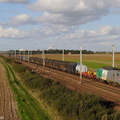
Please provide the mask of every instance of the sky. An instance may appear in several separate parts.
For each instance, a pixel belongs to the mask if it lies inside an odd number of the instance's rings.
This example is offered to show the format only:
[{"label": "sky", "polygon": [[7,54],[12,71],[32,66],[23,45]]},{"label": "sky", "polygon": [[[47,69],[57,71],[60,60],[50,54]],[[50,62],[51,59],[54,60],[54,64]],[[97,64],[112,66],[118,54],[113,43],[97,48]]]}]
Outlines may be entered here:
[{"label": "sky", "polygon": [[78,50],[82,44],[83,49],[95,51],[112,51],[112,45],[115,45],[115,51],[120,51],[120,0],[63,0],[0,0],[0,51],[13,50],[24,49],[28,50],[43,49],[47,49],[51,48],[58,49],[73,49]]}]

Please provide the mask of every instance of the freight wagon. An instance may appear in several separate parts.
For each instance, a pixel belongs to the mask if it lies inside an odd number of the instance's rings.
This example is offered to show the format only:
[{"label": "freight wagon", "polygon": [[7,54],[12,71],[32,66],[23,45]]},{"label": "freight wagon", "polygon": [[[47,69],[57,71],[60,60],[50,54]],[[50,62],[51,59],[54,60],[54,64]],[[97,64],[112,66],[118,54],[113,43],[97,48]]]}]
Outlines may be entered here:
[{"label": "freight wagon", "polygon": [[[48,67],[59,70],[74,74],[79,74],[80,72],[80,64],[79,63],[64,61],[54,60],[48,59],[44,59],[45,61],[45,66]],[[28,62],[28,58],[29,59],[29,61],[29,62],[34,63],[39,65],[43,65],[43,59],[41,58],[29,57],[29,58],[26,56],[22,56],[21,59],[22,60]],[[82,65],[82,72],[87,72],[87,70],[88,70],[86,65]],[[20,59],[20,56],[17,56],[17,59]]]}]

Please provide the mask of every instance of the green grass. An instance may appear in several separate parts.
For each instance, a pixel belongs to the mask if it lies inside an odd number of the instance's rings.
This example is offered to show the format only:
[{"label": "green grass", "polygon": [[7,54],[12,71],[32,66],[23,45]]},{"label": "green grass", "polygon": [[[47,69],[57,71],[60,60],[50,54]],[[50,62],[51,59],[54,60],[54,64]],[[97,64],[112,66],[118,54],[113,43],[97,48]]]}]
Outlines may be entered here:
[{"label": "green grass", "polygon": [[[94,60],[96,61],[100,61],[112,63],[112,60]],[[115,61],[115,63],[120,63],[120,61]]]},{"label": "green grass", "polygon": [[19,115],[21,120],[49,120],[50,118],[46,112],[41,108],[39,102],[30,94],[29,93],[26,89],[17,79],[13,71],[9,65],[4,61],[2,61],[2,63],[4,66],[5,67],[7,76],[10,82],[10,84],[16,97],[18,107]]},{"label": "green grass", "polygon": [[83,65],[84,63],[87,67],[88,65],[88,68],[96,69],[107,66],[112,66],[107,64],[102,63],[98,63],[94,62],[83,61]]},{"label": "green grass", "polygon": [[[96,62],[87,61],[83,61],[83,64],[87,66],[89,68],[96,69],[107,66],[111,66],[112,65],[108,64]],[[72,62],[78,62],[79,64],[79,61],[69,61]]]}]

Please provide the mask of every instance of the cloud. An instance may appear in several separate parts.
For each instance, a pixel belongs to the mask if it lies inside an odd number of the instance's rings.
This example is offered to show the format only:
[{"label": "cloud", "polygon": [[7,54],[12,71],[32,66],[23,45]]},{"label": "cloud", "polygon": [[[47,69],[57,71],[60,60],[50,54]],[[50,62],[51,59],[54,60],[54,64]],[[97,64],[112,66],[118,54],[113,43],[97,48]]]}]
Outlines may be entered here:
[{"label": "cloud", "polygon": [[111,12],[114,14],[120,14],[120,9],[118,9]]},{"label": "cloud", "polygon": [[72,11],[87,12],[85,13],[90,12],[87,10],[93,11],[94,9],[98,9],[100,10],[106,8],[106,0],[99,0],[101,1],[92,0],[86,1],[88,0],[73,0],[75,1],[71,0],[56,0],[58,1],[54,0],[37,0],[37,2],[30,6],[33,9],[37,11],[48,11],[54,13],[70,13]]},{"label": "cloud", "polygon": [[15,4],[24,3],[22,4],[26,3],[29,3],[31,1],[29,0],[0,0],[0,2],[7,3],[17,3]]},{"label": "cloud", "polygon": [[94,15],[84,15],[86,16],[77,15],[77,13],[71,13],[71,15],[67,16],[69,15],[59,14],[54,14],[45,12],[43,16],[37,17],[37,20],[40,24],[40,22],[45,23],[55,24],[62,25],[70,26],[79,25],[92,21],[96,20],[100,18],[100,16]]},{"label": "cloud", "polygon": [[84,42],[92,42],[92,43],[94,42],[108,40],[119,40],[120,38],[120,29],[119,27],[103,26],[99,29],[97,30],[93,30],[85,31],[87,30],[82,30],[71,32],[62,36],[60,36],[56,39],[64,41],[65,40],[69,41]]},{"label": "cloud", "polygon": [[11,38],[9,39],[14,38],[23,38],[27,36],[27,33],[24,31],[18,30],[20,29],[12,28],[3,28],[1,25],[0,27],[0,38]]},{"label": "cloud", "polygon": [[106,15],[109,14],[109,9],[110,7],[108,3],[110,2],[106,0],[102,0],[98,1],[94,0],[73,0],[54,0],[37,0],[37,2],[32,5],[31,5],[28,7],[36,11],[43,11],[45,12],[42,17],[41,15],[38,19],[40,21],[50,23],[56,24],[71,25],[78,25],[86,23],[92,21],[97,20]]},{"label": "cloud", "polygon": [[75,25],[79,25],[87,23],[93,21],[97,20],[109,14],[110,14],[111,8],[113,8],[120,7],[120,0],[110,0],[112,1],[104,0],[73,0],[75,1],[71,0],[37,0],[37,2],[33,4],[29,5],[29,8],[35,11],[41,11],[45,12],[42,16],[38,17],[38,21],[41,22],[53,24],[60,24],[70,26]]},{"label": "cloud", "polygon": [[63,26],[55,26],[49,25],[51,26],[44,26],[44,28],[34,28],[26,30],[20,30],[17,28],[5,28],[1,26],[0,27],[0,38],[8,38],[12,39],[11,38],[15,39],[16,37],[16,39],[27,38],[31,39],[36,38],[34,39],[42,38],[53,37],[59,35],[63,33],[67,33],[72,29],[70,28],[66,28]]},{"label": "cloud", "polygon": [[22,15],[18,15],[14,17],[10,18],[9,22],[4,22],[0,24],[3,26],[14,26],[19,27],[17,26],[23,25],[34,24],[34,21],[32,17],[26,14],[20,14]]},{"label": "cloud", "polygon": [[[109,51],[108,48],[107,49],[108,45],[109,47],[113,44],[118,47],[115,48],[117,49],[119,48],[120,32],[120,27],[104,26],[102,26],[102,27],[96,30],[91,30],[93,29],[89,30],[80,30],[72,31],[66,34],[64,34],[60,36],[56,36],[56,45],[58,44],[57,48],[60,45],[64,47],[62,48],[71,49],[69,48],[74,49],[72,48],[76,49],[79,49],[80,45],[82,45],[86,48],[85,49],[95,50],[95,51],[99,49],[100,50],[104,50]],[[106,43],[105,45],[102,43]],[[107,44],[107,46],[106,48],[106,44]]]},{"label": "cloud", "polygon": [[120,0],[110,0],[112,1],[108,1],[108,5],[109,5],[114,8],[117,8],[115,7],[120,8]]},{"label": "cloud", "polygon": [[16,16],[12,18],[11,18],[10,22],[0,24],[5,26],[9,25],[13,26],[26,25],[31,24],[31,25],[35,24],[37,25],[52,24],[56,25],[73,26],[81,25],[83,24],[101,19],[102,17],[107,15],[111,13],[111,8],[120,7],[120,0],[110,0],[112,1],[104,0],[88,0],[67,0],[37,0],[37,2],[30,5],[27,5],[27,7],[35,11],[42,12],[43,12],[42,15],[35,17],[37,18],[32,18],[32,17],[26,14]]},{"label": "cloud", "polygon": [[103,49],[104,50],[105,45],[102,43],[108,43],[108,47],[109,46],[113,44],[119,45],[120,33],[120,27],[104,26],[103,26],[97,30],[78,30],[74,31],[75,27],[71,28],[65,28],[65,26],[61,27],[62,26],[55,26],[49,25],[51,26],[46,26],[43,28],[36,28],[25,30],[20,30],[17,28],[2,28],[4,27],[0,26],[0,38],[4,39],[2,40],[11,39],[15,40],[18,39],[22,41],[28,42],[33,45],[34,41],[36,44],[36,48],[38,43],[42,45],[40,46],[43,47],[43,44],[46,45],[46,49],[52,43],[50,42],[54,43],[55,47],[61,49],[62,46],[62,48],[71,49],[78,49],[81,44],[86,46],[88,48],[86,49],[91,49],[93,47],[94,50],[98,48],[97,46],[99,45],[99,49]]},{"label": "cloud", "polygon": [[93,42],[102,41],[100,42],[107,40],[119,40],[120,38],[120,27],[103,26],[97,30],[91,30],[87,31],[83,29],[84,30],[78,30],[74,31],[75,28],[67,28],[59,26],[55,26],[49,25],[51,26],[46,26],[43,28],[36,28],[25,30],[20,30],[16,28],[2,28],[4,27],[0,26],[0,38],[7,38],[20,39],[27,38],[32,39],[47,38],[51,38],[58,41],[65,42],[65,41],[68,42],[85,42],[90,43],[88,42]]}]

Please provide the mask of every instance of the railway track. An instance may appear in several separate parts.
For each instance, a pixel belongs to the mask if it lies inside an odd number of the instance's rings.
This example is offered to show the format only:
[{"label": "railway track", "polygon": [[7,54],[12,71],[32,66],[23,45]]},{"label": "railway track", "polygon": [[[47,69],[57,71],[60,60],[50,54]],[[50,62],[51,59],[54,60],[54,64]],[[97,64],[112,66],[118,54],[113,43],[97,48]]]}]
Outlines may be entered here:
[{"label": "railway track", "polygon": [[[79,76],[77,76],[70,74],[64,72],[49,68],[45,67],[43,68],[42,66],[38,66],[37,73],[49,78],[53,79],[53,80],[61,82],[63,84],[73,90],[84,92],[90,93],[101,97],[106,100],[114,102],[119,106],[120,106],[120,88],[115,87],[105,84],[98,82],[92,81],[89,79],[83,78],[84,83],[82,84],[80,84],[79,80]],[[21,62],[27,66],[34,70],[36,70],[36,65],[32,63],[22,62],[24,61],[18,61]]]}]

